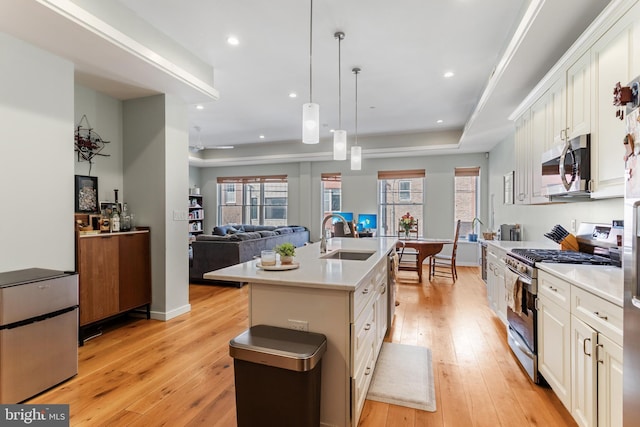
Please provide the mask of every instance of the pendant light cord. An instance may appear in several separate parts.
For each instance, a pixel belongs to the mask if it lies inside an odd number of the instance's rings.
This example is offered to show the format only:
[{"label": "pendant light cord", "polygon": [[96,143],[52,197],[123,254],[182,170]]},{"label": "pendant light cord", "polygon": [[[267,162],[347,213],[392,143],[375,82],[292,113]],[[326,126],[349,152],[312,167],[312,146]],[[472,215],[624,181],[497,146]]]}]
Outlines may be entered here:
[{"label": "pendant light cord", "polygon": [[356,68],[353,71],[355,75],[355,114],[355,145],[357,145],[358,141],[358,76],[360,69]]},{"label": "pendant light cord", "polygon": [[310,80],[309,87],[309,103],[312,103],[312,50],[313,16],[313,0],[310,0],[310,24],[309,29],[310,27],[309,48],[309,82]]},{"label": "pendant light cord", "polygon": [[345,34],[337,33],[338,43],[338,72],[339,94],[339,129],[342,129],[341,114],[341,108],[342,104],[341,99],[341,42]]}]

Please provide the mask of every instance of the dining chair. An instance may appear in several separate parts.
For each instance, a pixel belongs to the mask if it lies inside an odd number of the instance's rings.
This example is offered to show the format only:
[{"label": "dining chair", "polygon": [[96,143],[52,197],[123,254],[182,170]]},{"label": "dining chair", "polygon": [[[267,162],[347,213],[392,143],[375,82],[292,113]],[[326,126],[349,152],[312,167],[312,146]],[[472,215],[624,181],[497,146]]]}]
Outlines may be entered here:
[{"label": "dining chair", "polygon": [[457,279],[456,261],[456,257],[461,220],[457,220],[456,224],[452,250],[450,255],[437,254],[430,257],[429,264],[429,280],[436,276],[440,276],[451,277],[454,283]]},{"label": "dining chair", "polygon": [[[396,248],[398,256],[398,270],[419,271],[417,270],[423,266],[418,265],[419,256],[418,258],[418,251],[412,248],[407,247],[406,248],[402,240],[407,238],[403,230],[398,230],[398,240],[399,242]],[[409,239],[418,239],[419,233],[419,229],[418,220],[415,220],[415,224],[409,231]]]},{"label": "dining chair", "polygon": [[344,226],[342,221],[337,221],[333,226],[333,233],[334,237],[342,237],[353,238],[358,237],[356,231],[356,230],[352,222],[348,222],[348,225],[351,232],[350,234],[346,234],[344,231]]}]

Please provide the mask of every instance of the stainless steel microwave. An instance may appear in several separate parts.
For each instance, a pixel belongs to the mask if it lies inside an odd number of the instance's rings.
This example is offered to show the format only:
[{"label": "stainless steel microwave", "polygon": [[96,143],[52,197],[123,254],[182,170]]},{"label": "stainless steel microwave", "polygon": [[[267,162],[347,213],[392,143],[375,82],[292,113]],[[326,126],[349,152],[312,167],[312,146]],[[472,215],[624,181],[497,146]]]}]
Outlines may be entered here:
[{"label": "stainless steel microwave", "polygon": [[578,136],[543,153],[541,160],[542,164],[542,194],[553,200],[559,200],[577,197],[589,197],[591,176],[590,165],[590,134]]}]

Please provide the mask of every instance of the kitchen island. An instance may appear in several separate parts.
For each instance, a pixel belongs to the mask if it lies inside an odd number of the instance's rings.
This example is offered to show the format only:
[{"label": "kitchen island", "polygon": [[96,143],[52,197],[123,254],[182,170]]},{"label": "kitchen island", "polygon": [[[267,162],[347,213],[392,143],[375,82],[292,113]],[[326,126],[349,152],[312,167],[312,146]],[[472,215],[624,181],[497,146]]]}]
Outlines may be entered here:
[{"label": "kitchen island", "polygon": [[[295,262],[299,263],[299,267],[291,270],[266,271],[258,267],[259,259],[203,274],[205,279],[249,282],[249,326],[264,324],[274,326],[306,330],[324,334],[327,338],[327,350],[322,360],[321,426],[353,426],[357,425],[381,345],[387,329],[388,301],[388,255],[394,250],[397,238],[370,238],[364,239],[334,238],[327,241],[327,254],[321,254],[319,243],[296,249]],[[330,259],[337,252],[371,252],[371,256],[364,260]]]}]

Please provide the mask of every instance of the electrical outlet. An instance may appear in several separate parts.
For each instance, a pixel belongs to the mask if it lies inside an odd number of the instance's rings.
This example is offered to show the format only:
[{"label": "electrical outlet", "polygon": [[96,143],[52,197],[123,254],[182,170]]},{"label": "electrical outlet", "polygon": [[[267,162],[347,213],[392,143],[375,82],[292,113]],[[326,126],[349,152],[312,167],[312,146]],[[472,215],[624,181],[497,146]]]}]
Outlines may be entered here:
[{"label": "electrical outlet", "polygon": [[573,219],[571,221],[571,232],[574,233],[576,232],[576,221],[577,220]]},{"label": "electrical outlet", "polygon": [[173,213],[173,220],[176,221],[187,221],[188,219],[188,211],[182,210],[174,210]]},{"label": "electrical outlet", "polygon": [[302,331],[308,331],[308,321],[307,321],[288,319],[288,325],[290,329],[292,329]]}]

